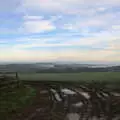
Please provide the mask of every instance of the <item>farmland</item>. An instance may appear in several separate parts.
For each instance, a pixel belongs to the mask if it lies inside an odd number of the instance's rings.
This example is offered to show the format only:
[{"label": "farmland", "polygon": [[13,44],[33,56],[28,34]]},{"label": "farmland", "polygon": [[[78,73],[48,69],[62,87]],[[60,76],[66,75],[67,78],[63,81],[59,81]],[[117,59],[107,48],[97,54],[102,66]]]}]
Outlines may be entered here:
[{"label": "farmland", "polygon": [[[33,104],[34,108],[34,111],[30,112],[32,113],[25,117],[24,116],[25,112],[23,110],[23,114],[24,115],[20,116],[19,120],[25,120],[30,118],[30,120],[41,120],[51,120],[49,119],[56,120],[79,120],[78,118],[82,119],[81,120],[85,119],[88,120],[91,118],[91,120],[92,120],[95,118],[97,120],[101,119],[108,120],[115,120],[120,119],[120,101],[120,95],[119,91],[113,91],[110,89],[103,88],[101,89],[102,86],[96,87],[97,84],[88,84],[84,85],[80,84],[70,84],[72,85],[63,82],[59,83],[55,82],[49,85],[47,81],[46,84],[39,82],[37,83],[40,83],[36,86],[37,92],[36,103]],[[71,116],[75,117],[74,118],[68,119]],[[29,110],[33,110],[33,106],[32,108],[29,108]]]},{"label": "farmland", "polygon": [[76,82],[82,81],[87,82],[85,81],[89,82],[93,80],[97,81],[95,82],[100,81],[115,82],[119,82],[120,80],[120,72],[82,72],[80,73],[19,73],[19,77],[21,81],[22,80],[25,81],[23,80],[36,81],[57,81],[55,82],[60,81],[74,81],[72,82],[78,81]]},{"label": "farmland", "polygon": [[[68,73],[34,73],[26,72],[22,73],[18,72],[18,77],[22,84],[23,83],[24,87],[19,87],[20,93],[18,91],[15,95],[11,94],[9,102],[11,103],[7,104],[6,102],[1,111],[5,113],[9,113],[11,117],[11,111],[14,112],[18,111],[17,114],[16,115],[13,113],[15,119],[13,120],[24,120],[28,119],[31,120],[33,119],[38,120],[42,117],[42,120],[48,120],[48,118],[50,118],[54,120],[61,120],[65,119],[66,120],[71,114],[76,115],[82,119],[86,118],[86,120],[90,118],[95,117],[98,119],[103,118],[107,120],[111,120],[115,118],[118,118],[120,113],[120,91],[119,87],[120,88],[118,83],[120,83],[120,72],[90,72]],[[26,89],[25,85],[30,85],[32,89],[32,92],[28,90],[28,93],[24,95],[24,91],[22,90]],[[13,105],[14,103],[18,105],[6,112],[4,108],[9,108],[9,105]],[[30,98],[26,96],[34,96],[34,101],[32,101],[32,104],[28,104],[25,102],[29,100],[31,101],[33,99],[27,99]],[[28,105],[24,111],[19,111],[18,110],[19,106],[21,106],[23,110],[24,106]],[[3,102],[8,99],[4,98],[0,101]],[[20,97],[16,99],[16,98],[19,94],[21,95]],[[1,116],[1,118],[6,116],[5,115]],[[9,75],[10,76],[14,76],[13,74]],[[33,90],[35,91],[37,92],[33,92]],[[8,97],[8,93],[7,91],[7,95]]]}]

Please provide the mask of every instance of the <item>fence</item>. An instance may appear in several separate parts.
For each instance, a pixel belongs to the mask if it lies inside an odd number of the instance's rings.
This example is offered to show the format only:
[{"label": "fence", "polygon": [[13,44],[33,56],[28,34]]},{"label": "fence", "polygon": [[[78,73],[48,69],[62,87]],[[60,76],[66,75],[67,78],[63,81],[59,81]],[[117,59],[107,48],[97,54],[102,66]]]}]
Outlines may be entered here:
[{"label": "fence", "polygon": [[20,84],[18,74],[17,72],[0,72],[0,90],[2,90],[8,88],[19,87],[19,82]]}]

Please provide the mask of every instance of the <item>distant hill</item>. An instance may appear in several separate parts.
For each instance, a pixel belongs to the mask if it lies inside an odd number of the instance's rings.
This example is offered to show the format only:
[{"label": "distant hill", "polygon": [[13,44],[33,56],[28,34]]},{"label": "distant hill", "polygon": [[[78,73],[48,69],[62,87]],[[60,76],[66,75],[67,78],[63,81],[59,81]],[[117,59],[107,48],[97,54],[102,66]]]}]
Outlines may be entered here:
[{"label": "distant hill", "polygon": [[100,64],[102,65],[88,64],[80,64],[76,63],[72,64],[62,63],[64,64],[58,63],[35,63],[33,64],[8,64],[0,65],[0,71],[4,70],[5,69],[6,69],[10,71],[25,72],[37,72],[44,73],[48,72],[46,73],[55,72],[100,72],[115,71],[120,71],[120,66],[112,66],[104,65]]}]

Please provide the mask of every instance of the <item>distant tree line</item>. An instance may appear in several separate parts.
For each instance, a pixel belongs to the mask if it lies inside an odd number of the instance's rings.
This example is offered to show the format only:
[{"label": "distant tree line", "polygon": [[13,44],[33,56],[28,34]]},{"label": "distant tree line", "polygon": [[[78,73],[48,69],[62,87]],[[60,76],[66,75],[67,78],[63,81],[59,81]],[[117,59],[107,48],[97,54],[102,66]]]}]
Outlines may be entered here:
[{"label": "distant tree line", "polygon": [[39,66],[35,65],[37,66],[33,65],[35,64],[31,65],[32,64],[28,65],[30,64],[25,65],[27,64],[23,65],[25,64],[20,65],[16,65],[12,64],[11,66],[11,64],[9,65],[4,66],[11,71],[24,72],[29,72],[44,73],[70,73],[85,72],[110,72],[108,71],[115,72],[120,72],[120,66],[107,67],[103,67],[99,68],[101,67],[97,68],[99,67],[94,68],[85,66],[85,67],[82,66],[80,67],[76,65],[77,66],[71,65],[56,65],[53,67],[51,67],[47,66],[46,68]]},{"label": "distant tree line", "polygon": [[36,70],[37,73],[70,73],[83,72],[107,72],[112,71],[110,72],[114,71],[115,72],[120,71],[120,66],[118,67],[113,67],[99,68],[90,68],[86,67],[74,68],[76,69],[67,67],[65,68],[61,68],[59,69],[60,68],[55,68],[41,69]]}]

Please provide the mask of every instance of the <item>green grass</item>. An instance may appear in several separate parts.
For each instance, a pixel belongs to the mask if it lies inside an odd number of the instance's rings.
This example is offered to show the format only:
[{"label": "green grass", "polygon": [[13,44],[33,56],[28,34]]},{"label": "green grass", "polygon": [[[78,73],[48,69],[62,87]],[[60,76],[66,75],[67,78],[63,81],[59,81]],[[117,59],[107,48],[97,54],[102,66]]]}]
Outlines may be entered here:
[{"label": "green grass", "polygon": [[15,89],[14,87],[13,92],[4,92],[4,91],[0,93],[0,120],[12,120],[12,115],[14,114],[18,114],[19,112],[20,111],[26,106],[31,104],[32,100],[31,98],[34,96],[35,96],[35,91],[34,89],[29,87],[30,88],[26,87],[20,87],[22,88],[17,88]]},{"label": "green grass", "polygon": [[98,81],[106,81],[110,82],[112,81],[119,82],[120,80],[120,72],[83,72],[79,73],[32,73],[28,74],[30,73],[26,74],[27,73],[21,74],[23,73],[19,74],[20,80],[28,80],[35,81],[33,80],[38,81],[89,81],[89,82],[93,80]]}]

